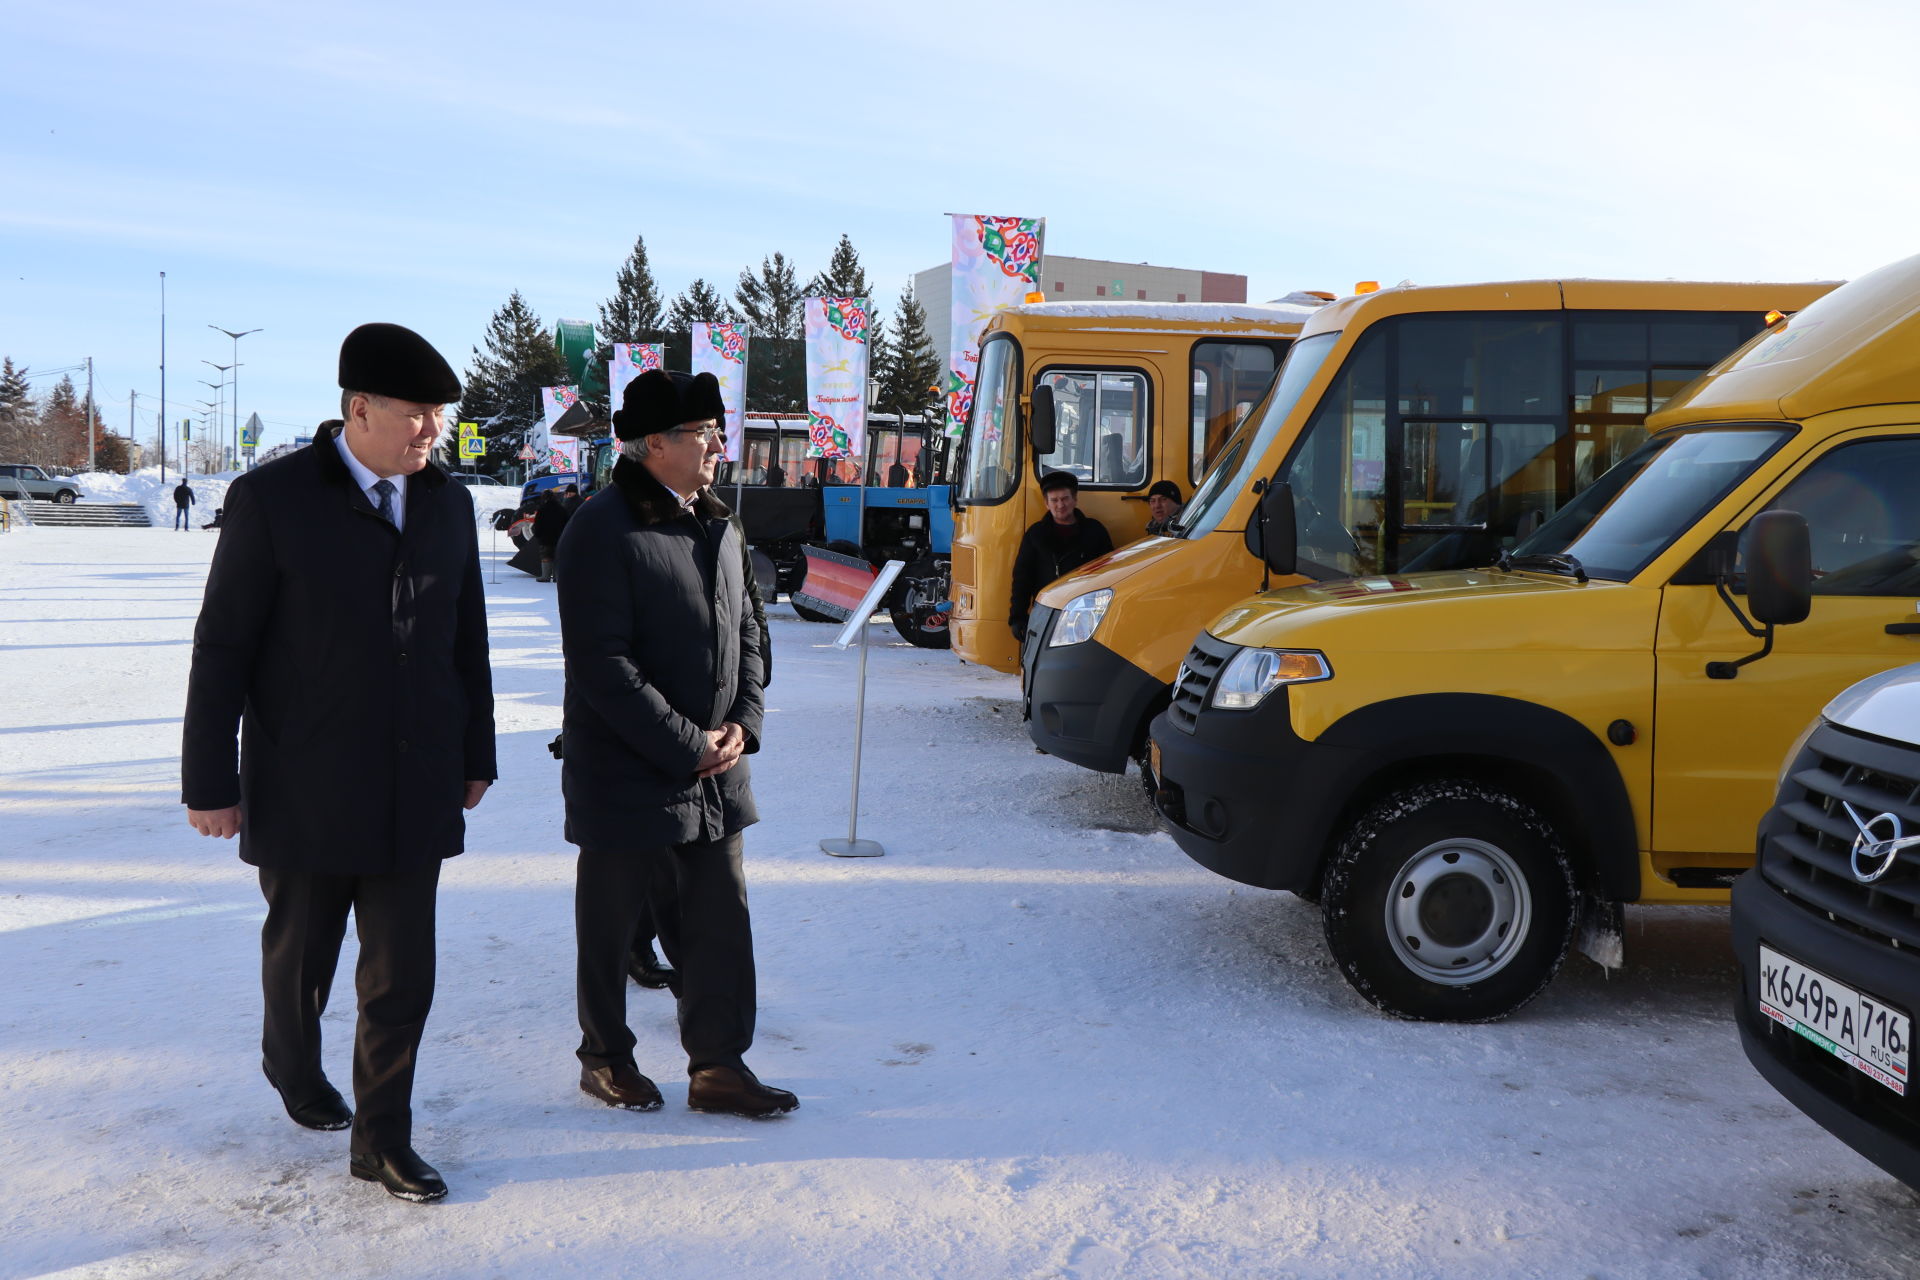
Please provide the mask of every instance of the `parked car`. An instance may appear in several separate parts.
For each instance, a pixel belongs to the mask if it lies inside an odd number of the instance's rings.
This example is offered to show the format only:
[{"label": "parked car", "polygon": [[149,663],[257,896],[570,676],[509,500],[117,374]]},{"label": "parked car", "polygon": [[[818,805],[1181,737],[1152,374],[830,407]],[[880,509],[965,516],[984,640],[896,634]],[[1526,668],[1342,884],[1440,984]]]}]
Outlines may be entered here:
[{"label": "parked car", "polygon": [[504,484],[493,477],[463,471],[449,471],[450,477],[470,491],[477,512],[491,512],[495,527],[504,530],[509,527],[518,508],[517,494],[513,486]]},{"label": "parked car", "polygon": [[[1852,685],[1834,699],[1787,754],[1773,806],[1760,822],[1758,864],[1734,882],[1731,930],[1741,975],[1737,1021],[1745,1055],[1771,1086],[1836,1137],[1911,1187],[1920,1189],[1920,1133],[1909,1094],[1912,1018],[1920,1003],[1920,927],[1913,904],[1920,891],[1920,663],[1897,668]],[[1893,624],[1917,631],[1916,621]]]},{"label": "parked car", "polygon": [[31,464],[0,464],[0,497],[48,501],[70,504],[84,496],[72,477],[50,475],[39,466]]}]

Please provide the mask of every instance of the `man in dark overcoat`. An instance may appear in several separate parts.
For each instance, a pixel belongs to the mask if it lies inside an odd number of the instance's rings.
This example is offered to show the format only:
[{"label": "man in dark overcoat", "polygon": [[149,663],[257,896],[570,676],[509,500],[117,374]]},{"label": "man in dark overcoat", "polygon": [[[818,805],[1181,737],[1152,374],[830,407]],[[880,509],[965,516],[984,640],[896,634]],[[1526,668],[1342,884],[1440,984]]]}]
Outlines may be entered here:
[{"label": "man in dark overcoat", "polygon": [[1024,531],[1012,569],[1009,620],[1016,641],[1024,644],[1030,610],[1034,596],[1049,583],[1113,550],[1112,538],[1102,523],[1077,509],[1078,478],[1071,472],[1053,471],[1042,477],[1040,484],[1049,512]]},{"label": "man in dark overcoat", "polygon": [[762,1084],[745,1063],[756,1016],[755,970],[742,864],[742,830],[757,820],[745,758],[760,746],[764,634],[751,599],[742,529],[711,488],[721,455],[724,410],[715,378],[649,371],[628,385],[613,424],[622,448],[609,485],[572,517],[559,544],[558,597],[566,675],[563,774],[567,839],[579,846],[575,902],[581,1090],[613,1106],[648,1111],[661,1105],[661,1093],[634,1065],[635,1038],[626,1021],[626,966],[644,903],[679,979],[679,1030],[689,1066],[688,1104],[695,1109],[768,1117],[797,1107],[794,1094]]},{"label": "man in dark overcoat", "polygon": [[[444,1180],[412,1150],[410,1098],[417,1051],[433,995],[435,895],[442,861],[463,851],[465,819],[496,775],[487,627],[471,497],[429,459],[444,426],[443,407],[462,392],[452,369],[423,338],[395,324],[354,329],[340,349],[343,420],[323,423],[312,444],[235,479],[225,499],[225,532],[214,553],[195,635],[181,759],[189,822],[205,836],[238,837],[240,858],[256,867],[268,909],[262,933],[264,1003],[263,1068],[295,1122],[314,1129],[351,1128],[349,1172],[407,1200],[430,1201],[446,1195]],[[322,1070],[320,1025],[350,911],[360,942],[352,1081],[357,1110],[349,1110]]]}]

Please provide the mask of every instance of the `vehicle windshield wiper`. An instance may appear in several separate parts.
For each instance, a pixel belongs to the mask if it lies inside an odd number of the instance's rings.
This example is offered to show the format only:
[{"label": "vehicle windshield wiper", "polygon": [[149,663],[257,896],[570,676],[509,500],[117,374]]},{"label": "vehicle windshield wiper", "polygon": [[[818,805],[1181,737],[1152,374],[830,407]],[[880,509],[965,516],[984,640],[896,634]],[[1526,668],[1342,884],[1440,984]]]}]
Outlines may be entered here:
[{"label": "vehicle windshield wiper", "polygon": [[1580,561],[1569,553],[1535,553],[1515,557],[1510,550],[1502,550],[1495,564],[1496,568],[1504,572],[1528,569],[1541,570],[1568,575],[1581,583],[1587,582],[1589,577]]}]

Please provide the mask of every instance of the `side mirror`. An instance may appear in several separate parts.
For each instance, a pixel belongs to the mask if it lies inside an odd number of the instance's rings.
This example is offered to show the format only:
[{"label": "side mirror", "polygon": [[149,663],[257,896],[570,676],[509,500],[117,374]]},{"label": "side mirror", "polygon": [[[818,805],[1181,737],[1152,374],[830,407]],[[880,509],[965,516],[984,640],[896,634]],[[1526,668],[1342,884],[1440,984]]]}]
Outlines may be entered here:
[{"label": "side mirror", "polygon": [[1056,447],[1056,419],[1053,386],[1043,383],[1033,389],[1028,425],[1030,438],[1036,459],[1052,454]]},{"label": "side mirror", "polygon": [[1297,536],[1295,506],[1290,484],[1269,484],[1262,494],[1245,533],[1248,548],[1272,574],[1291,576],[1297,574]]},{"label": "side mirror", "polygon": [[1795,511],[1773,510],[1758,514],[1750,524],[1746,572],[1748,607],[1756,621],[1768,626],[1798,623],[1808,618],[1811,605],[1812,566],[1809,529],[1805,518]]}]

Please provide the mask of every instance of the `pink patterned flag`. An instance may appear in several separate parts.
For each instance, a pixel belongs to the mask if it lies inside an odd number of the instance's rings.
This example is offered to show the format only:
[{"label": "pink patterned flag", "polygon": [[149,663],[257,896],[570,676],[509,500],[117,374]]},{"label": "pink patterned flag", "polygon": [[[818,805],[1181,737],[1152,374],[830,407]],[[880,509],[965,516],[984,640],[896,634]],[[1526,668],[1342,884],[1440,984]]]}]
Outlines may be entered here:
[{"label": "pink patterned flag", "polygon": [[870,299],[859,297],[818,297],[805,300],[806,382],[811,456],[865,458],[866,403],[872,311]]},{"label": "pink patterned flag", "polygon": [[718,380],[726,413],[726,459],[737,462],[742,458],[742,438],[744,423],[744,398],[746,382],[748,335],[744,327],[726,323],[695,322],[692,326],[691,373],[712,372]]}]

